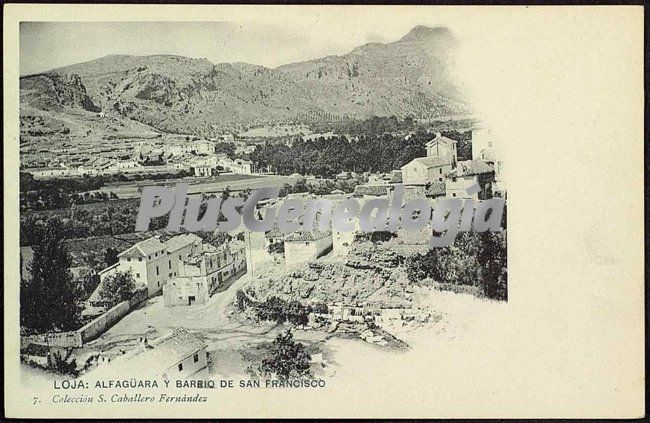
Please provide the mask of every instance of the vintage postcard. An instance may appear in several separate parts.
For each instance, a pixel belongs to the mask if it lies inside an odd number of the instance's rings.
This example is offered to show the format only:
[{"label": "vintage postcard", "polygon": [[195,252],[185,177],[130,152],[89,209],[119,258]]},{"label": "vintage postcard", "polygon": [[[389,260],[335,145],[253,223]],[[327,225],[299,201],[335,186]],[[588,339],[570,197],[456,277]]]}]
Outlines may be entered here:
[{"label": "vintage postcard", "polygon": [[641,6],[577,7],[24,5],[4,6],[4,244],[5,409],[7,417],[214,417],[579,417],[640,417],[644,416],[643,155],[643,10]]}]

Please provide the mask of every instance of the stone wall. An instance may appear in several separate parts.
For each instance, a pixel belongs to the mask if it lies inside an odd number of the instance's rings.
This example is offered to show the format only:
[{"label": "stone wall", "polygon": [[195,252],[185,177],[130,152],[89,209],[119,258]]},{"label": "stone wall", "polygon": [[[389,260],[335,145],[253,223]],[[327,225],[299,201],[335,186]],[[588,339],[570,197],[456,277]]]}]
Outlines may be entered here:
[{"label": "stone wall", "polygon": [[135,291],[133,296],[130,300],[121,302],[90,322],[75,331],[56,333],[50,333],[21,337],[21,349],[31,343],[63,348],[78,348],[82,347],[84,343],[96,338],[130,311],[138,306],[148,298],[148,292],[146,286]]}]

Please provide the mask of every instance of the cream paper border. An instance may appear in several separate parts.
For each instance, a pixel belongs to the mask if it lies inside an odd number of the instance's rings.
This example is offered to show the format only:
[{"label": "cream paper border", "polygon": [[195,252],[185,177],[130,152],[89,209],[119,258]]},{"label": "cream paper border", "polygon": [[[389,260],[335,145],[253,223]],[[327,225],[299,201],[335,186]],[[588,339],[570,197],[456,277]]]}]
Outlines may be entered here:
[{"label": "cream paper border", "polygon": [[[643,75],[643,7],[575,7],[277,6],[4,5],[4,237],[5,411],[9,417],[528,417],[640,417],[644,415]],[[476,105],[504,142],[508,189],[509,296],[506,318],[494,319],[493,331],[453,352],[453,356],[435,357],[424,354],[379,361],[373,374],[361,373],[352,378],[332,381],[326,390],[238,390],[213,392],[208,405],[92,406],[32,405],[33,392],[22,387],[19,378],[18,294],[19,290],[18,205],[18,131],[19,21],[134,21],[138,20],[283,22],[290,19],[337,28],[338,16],[374,21],[378,27],[403,19],[415,23],[438,23],[461,29],[471,52],[466,74],[476,93]]]}]

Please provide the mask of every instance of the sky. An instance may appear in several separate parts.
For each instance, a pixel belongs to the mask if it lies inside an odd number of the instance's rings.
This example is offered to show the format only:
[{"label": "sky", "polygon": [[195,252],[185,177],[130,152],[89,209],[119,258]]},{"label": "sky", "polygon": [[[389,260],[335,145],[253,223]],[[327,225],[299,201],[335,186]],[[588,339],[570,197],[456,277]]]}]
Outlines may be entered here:
[{"label": "sky", "polygon": [[225,62],[243,62],[272,67],[294,62],[319,58],[324,56],[345,54],[360,45],[370,42],[387,42],[396,41],[407,33],[418,22],[406,22],[386,31],[379,32],[370,25],[351,24],[343,33],[339,28],[329,29],[324,25],[307,25],[290,21],[280,24],[252,22],[23,22],[20,26],[20,75],[36,73],[67,65],[91,60],[111,54],[151,55],[156,54],[171,54],[197,58],[205,58],[214,63]]}]

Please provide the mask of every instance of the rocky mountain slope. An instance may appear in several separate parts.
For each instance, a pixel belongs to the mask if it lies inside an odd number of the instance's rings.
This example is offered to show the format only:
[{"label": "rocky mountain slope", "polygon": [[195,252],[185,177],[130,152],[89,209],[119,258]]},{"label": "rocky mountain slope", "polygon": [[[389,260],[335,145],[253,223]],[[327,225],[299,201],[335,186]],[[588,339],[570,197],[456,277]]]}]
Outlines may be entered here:
[{"label": "rocky mountain slope", "polygon": [[467,113],[468,109],[450,76],[452,55],[457,43],[449,31],[443,28],[416,27],[399,41],[385,44],[373,43],[356,48],[348,54],[286,65],[274,69],[242,63],[227,63],[213,64],[207,60],[175,56],[136,56],[114,55],[21,78],[21,105],[35,109],[50,110],[64,107],[109,113],[146,124],[161,131],[205,135],[215,134],[226,129],[235,130],[263,124],[296,123],[337,119],[342,117],[397,116],[435,117]]}]

